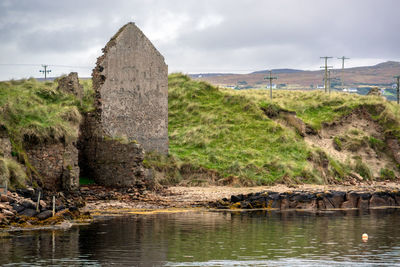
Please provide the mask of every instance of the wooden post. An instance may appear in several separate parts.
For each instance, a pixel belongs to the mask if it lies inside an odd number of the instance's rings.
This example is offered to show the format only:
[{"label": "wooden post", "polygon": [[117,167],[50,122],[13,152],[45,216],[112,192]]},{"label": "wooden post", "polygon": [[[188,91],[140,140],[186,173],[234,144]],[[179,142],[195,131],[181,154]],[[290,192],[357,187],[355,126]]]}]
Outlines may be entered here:
[{"label": "wooden post", "polygon": [[36,207],[36,211],[39,212],[40,208],[39,210],[40,205],[40,201],[41,193],[39,190],[38,195],[38,197]]},{"label": "wooden post", "polygon": [[9,182],[5,181],[5,195],[7,195],[8,187],[8,183]]},{"label": "wooden post", "polygon": [[52,216],[55,216],[55,196],[53,196],[53,203]]}]

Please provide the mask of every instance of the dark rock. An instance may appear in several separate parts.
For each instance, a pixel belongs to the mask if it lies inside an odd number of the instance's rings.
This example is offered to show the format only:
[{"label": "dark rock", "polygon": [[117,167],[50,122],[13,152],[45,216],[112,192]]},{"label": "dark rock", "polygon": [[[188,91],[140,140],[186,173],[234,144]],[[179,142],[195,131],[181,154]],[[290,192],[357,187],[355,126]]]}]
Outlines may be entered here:
[{"label": "dark rock", "polygon": [[11,204],[15,203],[16,200],[12,197],[11,196],[7,196],[7,201],[5,202],[9,202]]},{"label": "dark rock", "polygon": [[264,208],[266,207],[266,203],[265,201],[255,200],[250,202],[252,203],[251,204],[252,208],[256,209],[257,208]]},{"label": "dark rock", "polygon": [[335,207],[331,201],[331,198],[327,197],[324,197],[322,201],[323,201],[325,208],[326,209],[331,209],[335,208]]},{"label": "dark rock", "polygon": [[383,197],[374,194],[371,198],[369,204],[370,207],[377,207],[388,206],[388,204],[387,200]]},{"label": "dark rock", "polygon": [[297,207],[296,205],[296,209],[309,210],[316,210],[318,208],[317,201],[316,199],[312,199],[312,200],[305,202],[298,202]]},{"label": "dark rock", "polygon": [[20,215],[29,216],[27,217],[32,217],[36,215],[37,213],[35,209],[31,209],[27,208],[28,209],[25,209],[21,212],[18,214]]},{"label": "dark rock", "polygon": [[234,203],[239,202],[243,200],[243,195],[236,195],[238,196],[232,195],[231,198],[231,202]]},{"label": "dark rock", "polygon": [[12,203],[11,205],[16,212],[19,213],[21,212],[26,208],[24,207],[23,206],[16,203]]},{"label": "dark rock", "polygon": [[47,219],[48,218],[52,217],[52,211],[48,210],[47,210],[45,211],[44,211],[38,214],[37,217],[38,219],[43,220]]},{"label": "dark rock", "polygon": [[25,198],[29,198],[33,197],[34,193],[35,195],[35,190],[32,188],[26,188],[22,189],[18,189],[16,190],[18,194],[23,196]]},{"label": "dark rock", "polygon": [[332,197],[328,199],[334,207],[335,208],[340,208],[342,204],[344,201],[345,197],[345,193],[343,192],[332,191]]},{"label": "dark rock", "polygon": [[56,205],[55,211],[57,212],[61,211],[65,209],[65,206],[61,205],[57,206]]},{"label": "dark rock", "polygon": [[246,209],[253,209],[253,206],[248,201],[244,201],[242,202],[241,203],[241,208]]},{"label": "dark rock", "polygon": [[[76,206],[72,206],[68,208],[70,209],[69,210],[72,212],[78,211],[79,210]],[[227,200],[226,199],[226,201],[227,201]]]},{"label": "dark rock", "polygon": [[290,201],[286,198],[285,198],[281,200],[281,210],[289,209],[290,207]]},{"label": "dark rock", "polygon": [[[349,207],[350,208],[356,208],[358,204],[358,201],[360,197],[358,193],[354,192],[348,192],[346,195],[346,197],[347,201],[345,202],[350,202],[345,205]],[[344,204],[343,202],[342,206],[343,208],[343,204]]]},{"label": "dark rock", "polygon": [[365,210],[369,208],[369,198],[366,199],[361,197],[358,202],[358,206],[357,207],[362,210]]},{"label": "dark rock", "polygon": [[0,197],[0,202],[8,202],[8,199],[7,195],[3,194],[1,194]]},{"label": "dark rock", "polygon": [[325,204],[322,198],[321,200],[317,200],[318,209],[321,210],[325,210],[326,208]]},{"label": "dark rock", "polygon": [[281,205],[281,201],[278,199],[268,199],[266,203],[266,208],[279,209]]},{"label": "dark rock", "polygon": [[341,208],[346,209],[355,208],[358,206],[354,206],[354,203],[352,201],[348,200],[344,202],[343,201]]},{"label": "dark rock", "polygon": [[4,210],[3,208],[2,213],[8,217],[14,216],[14,213],[12,211],[5,209]]},{"label": "dark rock", "polygon": [[395,205],[398,206],[400,206],[400,196],[396,195],[393,197],[395,201]]},{"label": "dark rock", "polygon": [[28,209],[35,209],[36,207],[35,201],[34,203],[33,201],[29,199],[26,199],[22,201],[21,204],[23,206]]}]

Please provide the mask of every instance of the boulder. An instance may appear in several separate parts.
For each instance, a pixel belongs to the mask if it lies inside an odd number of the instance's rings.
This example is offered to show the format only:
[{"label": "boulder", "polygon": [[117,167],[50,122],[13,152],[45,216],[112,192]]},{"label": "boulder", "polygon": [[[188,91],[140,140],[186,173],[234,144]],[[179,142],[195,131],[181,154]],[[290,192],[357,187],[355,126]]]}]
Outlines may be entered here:
[{"label": "boulder", "polygon": [[8,199],[7,195],[3,194],[1,194],[0,197],[0,202],[8,202]]},{"label": "boulder", "polygon": [[26,199],[22,200],[20,204],[24,207],[28,209],[36,209],[36,203],[29,199]]},{"label": "boulder", "polygon": [[5,216],[10,217],[14,216],[14,213],[13,212],[9,210],[3,209],[2,212]]},{"label": "boulder", "polygon": [[334,207],[335,208],[340,208],[345,199],[345,195],[347,195],[343,192],[332,191],[332,197],[329,198],[329,199],[331,203]]},{"label": "boulder", "polygon": [[35,209],[34,209],[26,208],[28,209],[24,209],[21,213],[20,211],[19,215],[23,215],[28,217],[32,217],[36,215],[37,213]]},{"label": "boulder", "polygon": [[365,199],[361,198],[360,199],[357,206],[358,209],[365,210],[369,208],[369,199]]},{"label": "boulder", "polygon": [[376,195],[373,195],[370,200],[369,205],[371,207],[378,207],[387,206],[389,205],[388,201],[384,198],[380,196]]},{"label": "boulder", "polygon": [[290,201],[286,198],[285,198],[281,200],[281,206],[280,208],[281,210],[290,209]]},{"label": "boulder", "polygon": [[232,195],[231,198],[231,202],[234,203],[239,202],[243,200],[243,195],[239,195],[235,196],[237,195]]},{"label": "boulder", "polygon": [[48,218],[52,217],[52,211],[48,210],[46,210],[42,212],[37,215],[37,218],[40,220],[44,220]]},{"label": "boulder", "polygon": [[16,212],[19,213],[21,212],[26,208],[21,205],[16,203],[14,203],[12,204],[11,205]]}]

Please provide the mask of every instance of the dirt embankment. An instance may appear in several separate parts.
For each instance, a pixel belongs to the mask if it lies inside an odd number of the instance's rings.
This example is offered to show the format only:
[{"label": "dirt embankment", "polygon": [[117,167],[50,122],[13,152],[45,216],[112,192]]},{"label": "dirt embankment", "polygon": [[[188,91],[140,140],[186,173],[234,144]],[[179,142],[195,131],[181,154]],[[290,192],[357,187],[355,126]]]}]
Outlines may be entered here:
[{"label": "dirt embankment", "polygon": [[382,178],[382,172],[389,171],[393,172],[392,178],[400,177],[397,163],[392,150],[392,145],[388,144],[388,139],[385,135],[384,130],[377,122],[373,120],[368,112],[364,109],[359,109],[337,121],[329,124],[325,124],[321,130],[315,135],[305,135],[304,139],[310,146],[319,148],[326,152],[332,158],[344,164],[356,166],[357,162],[363,162],[370,170],[373,178]]}]

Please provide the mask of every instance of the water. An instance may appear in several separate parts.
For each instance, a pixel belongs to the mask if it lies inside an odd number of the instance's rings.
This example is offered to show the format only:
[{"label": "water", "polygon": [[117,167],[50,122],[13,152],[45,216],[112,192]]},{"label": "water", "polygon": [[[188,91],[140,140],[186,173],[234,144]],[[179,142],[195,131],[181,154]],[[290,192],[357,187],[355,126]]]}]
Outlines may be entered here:
[{"label": "water", "polygon": [[[355,211],[315,214],[300,212],[215,212],[194,212],[151,215],[134,215],[115,218],[84,226],[75,226],[68,230],[48,230],[15,232],[8,234],[0,234],[0,263],[4,266],[163,266],[353,266],[400,266],[400,209],[392,210],[373,210],[363,213]],[[365,231],[369,236],[368,242],[362,242],[361,237]]]}]

